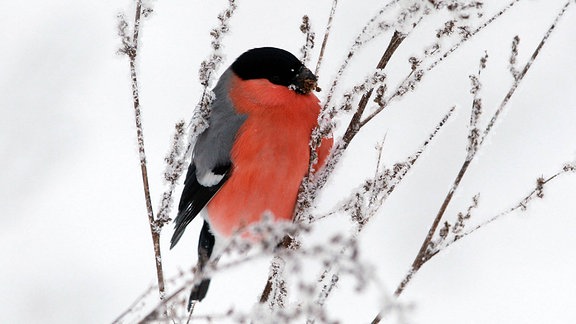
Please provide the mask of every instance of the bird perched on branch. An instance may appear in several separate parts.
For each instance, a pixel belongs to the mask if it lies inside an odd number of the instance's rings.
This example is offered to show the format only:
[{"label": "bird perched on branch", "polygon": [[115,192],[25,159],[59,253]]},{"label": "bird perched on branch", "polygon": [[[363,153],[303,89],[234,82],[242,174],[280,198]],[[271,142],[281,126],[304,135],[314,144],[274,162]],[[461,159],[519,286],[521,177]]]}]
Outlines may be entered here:
[{"label": "bird perched on branch", "polygon": [[[175,230],[171,240],[171,248],[177,244],[188,224],[202,211],[204,223],[200,233],[198,247],[198,267],[201,271],[213,255],[231,236],[247,226],[259,222],[265,213],[270,213],[275,221],[292,221],[299,187],[309,168],[310,154],[309,142],[313,129],[317,126],[320,109],[318,98],[312,93],[317,84],[317,77],[293,55],[285,50],[269,47],[251,49],[244,53],[223,73],[214,89],[215,98],[212,103],[207,129],[198,137],[187,173],[175,223]],[[206,295],[210,281],[209,277],[193,287],[189,307],[194,300],[201,301]],[[322,167],[332,145],[332,139],[324,139],[317,150],[318,158],[315,168]]]}]

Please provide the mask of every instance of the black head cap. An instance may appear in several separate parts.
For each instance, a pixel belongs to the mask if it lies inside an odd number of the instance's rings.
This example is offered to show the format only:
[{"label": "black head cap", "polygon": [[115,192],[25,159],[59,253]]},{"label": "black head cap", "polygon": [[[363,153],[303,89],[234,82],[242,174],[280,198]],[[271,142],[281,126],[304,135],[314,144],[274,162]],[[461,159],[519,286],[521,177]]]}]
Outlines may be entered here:
[{"label": "black head cap", "polygon": [[264,47],[262,48],[256,48],[249,50],[238,57],[232,65],[232,69],[237,76],[244,80],[259,79],[266,79],[275,84],[289,87],[292,86],[298,93],[307,93],[316,88],[316,78],[313,73],[306,68],[296,57],[289,52],[281,49],[270,47]]}]

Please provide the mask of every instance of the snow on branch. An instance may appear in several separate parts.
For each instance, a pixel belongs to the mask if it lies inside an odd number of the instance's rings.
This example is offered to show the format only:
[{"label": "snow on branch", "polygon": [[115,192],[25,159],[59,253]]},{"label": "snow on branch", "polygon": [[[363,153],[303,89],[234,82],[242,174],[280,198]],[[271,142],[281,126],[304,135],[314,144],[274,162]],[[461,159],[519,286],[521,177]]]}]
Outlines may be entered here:
[{"label": "snow on branch", "polygon": [[[154,248],[154,262],[155,262],[159,296],[160,300],[165,299],[165,284],[160,245],[160,231],[166,220],[160,221],[155,217],[152,206],[147,167],[144,139],[144,134],[141,116],[141,109],[139,93],[138,76],[136,65],[138,50],[138,44],[142,18],[150,15],[153,11],[149,0],[143,5],[143,0],[137,0],[134,17],[132,25],[127,21],[125,14],[118,14],[118,33],[121,38],[122,46],[118,53],[125,54],[129,59],[133,105],[136,129],[136,133],[140,163],[140,167],[148,220]],[[167,315],[166,311],[162,311],[164,315]]]},{"label": "snow on branch", "polygon": [[314,47],[315,34],[312,30],[310,25],[309,18],[306,14],[302,18],[302,23],[300,26],[300,30],[305,36],[305,42],[300,51],[302,55],[300,59],[304,65],[307,65],[310,60],[311,51]]},{"label": "snow on branch", "polygon": [[550,176],[546,177],[541,176],[536,178],[534,187],[529,193],[518,200],[510,207],[498,213],[484,221],[470,228],[467,223],[471,217],[471,213],[473,209],[477,208],[479,201],[479,194],[474,196],[471,204],[468,208],[466,214],[458,213],[458,217],[453,227],[448,221],[445,224],[446,231],[440,233],[440,237],[430,244],[427,257],[429,259],[461,239],[471,234],[493,222],[503,217],[518,211],[522,212],[527,210],[530,205],[536,200],[544,198],[544,192],[545,186],[558,179],[563,175],[576,172],[576,162],[565,163],[562,168]]}]

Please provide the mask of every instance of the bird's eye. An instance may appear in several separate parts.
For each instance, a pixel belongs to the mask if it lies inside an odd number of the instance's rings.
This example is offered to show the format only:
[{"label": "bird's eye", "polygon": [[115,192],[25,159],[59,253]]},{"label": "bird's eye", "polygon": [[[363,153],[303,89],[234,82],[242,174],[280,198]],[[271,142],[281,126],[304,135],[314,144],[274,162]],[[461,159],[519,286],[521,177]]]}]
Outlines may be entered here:
[{"label": "bird's eye", "polygon": [[291,72],[295,72],[295,69],[290,69]]}]

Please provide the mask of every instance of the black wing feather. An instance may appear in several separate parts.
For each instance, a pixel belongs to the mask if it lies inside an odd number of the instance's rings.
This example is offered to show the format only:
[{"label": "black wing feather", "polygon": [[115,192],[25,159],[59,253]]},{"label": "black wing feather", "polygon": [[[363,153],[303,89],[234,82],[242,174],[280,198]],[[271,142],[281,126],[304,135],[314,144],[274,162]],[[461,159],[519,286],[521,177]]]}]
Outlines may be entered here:
[{"label": "black wing feather", "polygon": [[183,234],[187,225],[188,225],[212,198],[229,177],[231,166],[231,164],[222,165],[217,167],[212,170],[213,173],[219,175],[224,175],[224,177],[218,184],[208,187],[201,185],[198,181],[196,175],[196,168],[193,161],[188,169],[185,181],[185,185],[180,200],[178,214],[175,220],[175,230],[171,240],[171,249],[175,246]]}]

